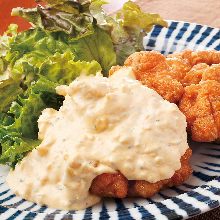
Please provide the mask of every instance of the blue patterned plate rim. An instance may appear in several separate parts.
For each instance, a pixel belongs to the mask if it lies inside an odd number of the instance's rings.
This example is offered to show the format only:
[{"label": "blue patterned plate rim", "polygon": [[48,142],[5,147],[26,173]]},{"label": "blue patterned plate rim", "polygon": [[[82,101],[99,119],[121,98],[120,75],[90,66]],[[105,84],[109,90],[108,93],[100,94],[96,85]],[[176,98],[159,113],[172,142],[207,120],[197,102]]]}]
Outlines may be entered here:
[{"label": "blue patterned plate rim", "polygon": [[[121,219],[166,219],[172,220],[186,218],[194,216],[203,213],[219,206],[220,198],[220,177],[218,177],[208,183],[201,186],[189,192],[180,195],[173,198],[164,200],[164,201],[152,204],[145,206],[138,206],[133,208],[127,209],[127,208],[109,212],[101,216],[102,219],[110,219],[108,218],[117,219],[113,217],[117,216]],[[17,210],[18,209],[13,208],[8,208],[0,205],[0,213],[4,213],[8,210],[13,213],[14,217],[22,213],[29,218],[24,219],[33,219],[37,215],[41,219],[45,219],[47,220],[52,219],[56,216],[58,219],[64,217],[64,214],[51,214]],[[91,219],[91,215],[89,213],[88,215],[84,214],[83,218],[81,213],[69,214],[65,214],[65,219],[69,217],[74,217],[74,219]],[[93,212],[92,215],[93,219],[97,219],[100,213]],[[202,210],[194,205],[198,206],[202,205],[198,203],[203,203],[207,206]],[[186,203],[187,200],[190,203]],[[186,213],[184,216],[184,212]]]},{"label": "blue patterned plate rim", "polygon": [[209,27],[210,28],[219,30],[219,28],[212,26],[199,23],[191,22],[189,22],[181,20],[173,20],[167,19],[165,20],[169,23],[173,22],[182,23],[193,25],[195,25],[205,27]]}]

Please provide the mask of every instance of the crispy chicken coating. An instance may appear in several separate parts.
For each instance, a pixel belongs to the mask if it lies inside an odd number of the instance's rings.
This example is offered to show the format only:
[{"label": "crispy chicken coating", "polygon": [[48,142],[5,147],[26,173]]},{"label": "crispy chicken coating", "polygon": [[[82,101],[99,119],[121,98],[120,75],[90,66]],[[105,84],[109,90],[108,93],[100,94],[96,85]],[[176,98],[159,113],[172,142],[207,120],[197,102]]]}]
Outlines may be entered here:
[{"label": "crispy chicken coating", "polygon": [[90,192],[99,196],[104,197],[112,197],[121,198],[138,196],[141,197],[148,198],[152,196],[158,192],[163,188],[181,184],[192,174],[192,170],[189,164],[189,160],[192,153],[191,149],[187,149],[185,153],[181,158],[181,168],[175,172],[175,174],[169,179],[164,180],[154,183],[150,183],[146,181],[140,180],[127,180],[120,172],[115,174],[102,174],[96,177],[93,181],[90,188]]},{"label": "crispy chicken coating", "polygon": [[180,82],[183,83],[183,81],[188,71],[189,72],[191,68],[191,67],[187,61],[185,60],[174,57],[175,58],[166,58],[166,63],[170,66],[172,70],[171,73],[174,73],[171,76]]},{"label": "crispy chicken coating", "polygon": [[135,74],[136,78],[142,82],[145,85],[153,89],[159,93],[163,98],[171,102],[176,103],[178,102],[182,95],[184,90],[181,82],[184,77],[186,73],[190,68],[189,64],[184,60],[176,58],[172,58],[166,59],[161,53],[154,51],[140,51],[142,52],[137,52],[133,54],[128,57],[124,64],[126,66],[131,66]]},{"label": "crispy chicken coating", "polygon": [[165,76],[161,77],[160,75],[155,75],[155,76],[141,79],[142,84],[147,86],[148,87],[153,89],[165,99],[170,102],[174,103],[178,103],[182,96],[184,91],[184,89],[181,83],[174,79],[173,79],[169,76]]},{"label": "crispy chicken coating", "polygon": [[220,51],[212,50],[194,51],[188,49],[181,52],[173,53],[175,54],[168,55],[168,57],[175,57],[181,59],[187,60],[189,64],[193,67],[195,65],[199,63],[205,63],[209,65],[216,64],[220,63]]},{"label": "crispy chicken coating", "polygon": [[185,87],[185,91],[183,96],[179,104],[179,108],[185,115],[187,119],[188,126],[188,130],[191,134],[193,140],[200,142],[209,142],[217,140],[220,136],[220,83],[214,80],[206,80],[208,81],[203,81],[198,84],[193,84],[189,86]]},{"label": "crispy chicken coating", "polygon": [[203,81],[210,80],[214,80],[218,82],[220,82],[220,64],[214,64],[212,65],[208,68],[206,69],[208,70],[204,71],[202,78]]},{"label": "crispy chicken coating", "polygon": [[183,79],[183,83],[184,87],[193,84],[197,84],[201,81],[211,80],[215,80],[219,82],[220,82],[220,64],[214,64],[210,66],[204,63],[200,63],[192,67],[192,69],[187,73],[186,74],[185,78]]},{"label": "crispy chicken coating", "polygon": [[210,66],[204,63],[200,63],[192,67],[192,69],[188,72],[186,74],[182,82],[184,86],[188,86],[192,84],[198,84],[202,79],[204,73],[209,67]]},{"label": "crispy chicken coating", "polygon": [[104,173],[96,177],[93,181],[90,188],[90,192],[99,196],[103,197],[107,197],[124,198],[127,196],[128,182],[128,181],[121,173],[117,173],[113,174]]},{"label": "crispy chicken coating", "polygon": [[219,117],[220,105],[220,51],[202,51],[194,52],[189,50],[185,50],[185,51],[168,56],[171,57],[177,57],[188,61],[192,67],[190,71],[186,73],[182,83],[184,87],[184,94],[179,103],[179,108],[185,115],[187,120],[188,126],[188,130],[191,134],[193,140],[200,142],[209,142],[216,141],[220,136],[220,115]]}]

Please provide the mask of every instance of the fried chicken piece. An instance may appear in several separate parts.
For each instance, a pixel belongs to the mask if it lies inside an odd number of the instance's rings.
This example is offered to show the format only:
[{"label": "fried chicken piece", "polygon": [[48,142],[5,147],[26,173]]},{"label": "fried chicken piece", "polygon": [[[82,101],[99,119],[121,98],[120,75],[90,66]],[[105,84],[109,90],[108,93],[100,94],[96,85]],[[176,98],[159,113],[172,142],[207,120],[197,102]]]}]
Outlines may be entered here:
[{"label": "fried chicken piece", "polygon": [[165,180],[159,181],[155,183],[150,183],[146,181],[140,180],[136,181],[130,181],[129,184],[128,196],[131,197],[138,197],[149,198],[156,194],[158,192],[164,187],[168,186],[168,182],[169,184],[170,180]]},{"label": "fried chicken piece", "polygon": [[188,71],[189,72],[191,68],[191,67],[187,61],[183,59],[180,59],[175,57],[173,58],[166,58],[166,62],[170,67],[172,69],[171,73],[174,73],[170,76],[175,79],[182,83],[183,83],[183,81]]},{"label": "fried chicken piece", "polygon": [[208,68],[206,69],[208,70],[204,71],[202,78],[203,81],[210,80],[214,80],[220,82],[220,64],[214,64],[212,65]]},{"label": "fried chicken piece", "polygon": [[193,140],[200,142],[211,142],[217,140],[220,136],[220,83],[216,81],[212,80],[206,80],[208,81],[203,81],[198,84],[185,87],[185,91],[183,96],[179,104],[179,109],[185,114],[187,121],[188,126],[188,130],[191,134]]},{"label": "fried chicken piece", "polygon": [[103,197],[107,197],[124,198],[127,196],[128,182],[128,181],[121,173],[117,173],[113,174],[104,173],[96,177],[93,181],[90,188],[90,192],[99,196]]},{"label": "fried chicken piece", "polygon": [[159,93],[163,98],[171,102],[176,103],[178,102],[182,95],[184,90],[182,85],[180,82],[184,77],[187,71],[190,67],[186,61],[181,59],[175,58],[166,59],[161,53],[154,51],[140,51],[142,52],[137,52],[133,54],[128,57],[124,64],[126,66],[131,66],[137,79],[141,81],[145,85],[153,89]]},{"label": "fried chicken piece", "polygon": [[146,198],[148,198],[152,196],[158,192],[162,189],[168,187],[180,185],[189,178],[189,177],[192,173],[192,168],[190,167],[189,160],[192,154],[192,152],[190,148],[188,148],[185,153],[181,158],[181,168],[175,172],[175,174],[169,179],[159,181],[155,183],[148,183],[150,182],[140,180],[136,181],[129,181],[129,185],[128,196],[134,197],[135,196],[140,196]]},{"label": "fried chicken piece", "polygon": [[[143,51],[139,52],[136,52],[130,55],[125,61],[124,65],[127,66],[132,66],[134,71],[138,73],[142,73],[149,72],[149,71],[154,72],[155,72],[159,70],[165,71],[164,70],[168,69],[168,64],[167,66],[165,57],[160,53],[156,51]],[[136,76],[140,77],[143,75],[141,74],[139,75]]]},{"label": "fried chicken piece", "polygon": [[198,84],[202,79],[203,75],[207,70],[209,67],[210,66],[204,63],[200,63],[192,67],[192,69],[188,72],[186,74],[182,82],[184,86],[188,86],[192,84]]},{"label": "fried chicken piece", "polygon": [[175,57],[180,59],[184,59],[187,60],[192,67],[197,64],[200,63],[205,63],[209,65],[216,64],[220,63],[220,51],[212,50],[194,51],[188,49],[181,52],[175,53],[167,56],[172,58]]},{"label": "fried chicken piece", "polygon": [[197,84],[201,81],[211,80],[215,80],[219,82],[220,82],[220,64],[214,64],[210,66],[204,63],[200,63],[192,67],[192,69],[188,72],[183,80],[183,84],[184,86],[188,86],[192,84]]},{"label": "fried chicken piece", "polygon": [[165,187],[171,186],[178,185],[182,184],[191,174],[192,170],[189,164],[189,160],[192,153],[191,149],[187,149],[185,153],[181,158],[181,168],[175,172],[175,174],[169,179],[164,180],[154,183],[150,183],[146,181],[140,180],[135,181],[133,180],[127,180],[121,173],[111,174],[102,174],[96,177],[93,181],[90,188],[90,192],[99,196],[104,197],[112,197],[119,198],[139,196],[141,197],[148,198],[152,196],[156,193],[161,189]]},{"label": "fried chicken piece", "polygon": [[170,102],[173,103],[177,103],[181,98],[184,91],[184,89],[181,83],[174,79],[168,76],[164,76],[162,77],[159,75],[155,75],[151,77],[142,78],[140,81],[142,82],[142,84],[147,86],[148,87],[153,89],[165,99]]},{"label": "fried chicken piece", "polygon": [[[110,75],[119,69],[129,67],[131,67],[137,79],[143,84],[153,89],[161,95],[164,99],[177,104],[180,102],[179,107],[182,112],[186,115],[188,126],[188,130],[192,135],[193,140],[201,142],[209,142],[217,140],[220,136],[219,133],[220,129],[218,128],[220,123],[218,113],[218,99],[219,93],[217,81],[220,83],[220,51],[211,50],[205,51],[198,51],[194,52],[190,50],[186,50],[182,52],[169,55],[167,58],[158,52],[154,51],[143,51],[134,53],[127,58],[123,67],[118,66],[114,67],[110,70]],[[216,82],[206,82],[204,81],[215,80]],[[211,90],[211,83],[215,86]]]}]

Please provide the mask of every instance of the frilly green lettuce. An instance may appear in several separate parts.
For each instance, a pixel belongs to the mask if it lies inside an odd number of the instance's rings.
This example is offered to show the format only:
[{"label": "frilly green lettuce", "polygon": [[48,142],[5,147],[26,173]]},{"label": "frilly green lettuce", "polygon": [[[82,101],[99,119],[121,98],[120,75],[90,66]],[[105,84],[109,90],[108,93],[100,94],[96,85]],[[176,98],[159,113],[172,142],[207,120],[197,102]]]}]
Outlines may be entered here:
[{"label": "frilly green lettuce", "polygon": [[[100,35],[100,29],[102,29],[105,33],[109,35],[109,39],[104,41],[102,38],[96,40],[95,44],[102,45],[102,47],[109,48],[108,52],[112,52],[116,53],[116,58],[113,63],[122,64],[126,58],[128,56],[134,52],[139,51],[144,49],[143,44],[143,36],[152,29],[153,25],[167,26],[167,22],[163,20],[160,16],[156,14],[144,13],[137,4],[131,1],[126,2],[121,10],[117,14],[116,16],[108,16],[101,7],[108,2],[101,0],[64,0],[60,1],[56,0],[43,0],[49,5],[45,7],[41,6],[37,6],[37,8],[31,9],[16,8],[12,11],[12,15],[20,16],[31,22],[34,27],[39,27],[48,32],[63,32],[71,36],[72,40],[79,41],[91,38],[89,44],[93,41],[94,37]],[[92,56],[102,65],[102,59],[97,59],[101,57],[106,60],[108,59],[107,53],[100,53],[99,51],[95,51]],[[103,70],[108,71],[110,67],[102,66]],[[111,50],[111,43],[113,46],[114,50]],[[82,52],[89,54],[88,50]]]},{"label": "frilly green lettuce", "polygon": [[17,82],[11,79],[6,79],[8,80],[1,81],[0,84],[0,112],[7,112],[11,104],[17,97],[19,95],[22,93],[22,89],[19,84],[19,82]]},{"label": "frilly green lettuce", "polygon": [[39,70],[39,74],[44,76],[50,80],[54,82],[57,82],[61,84],[69,84],[76,78],[82,74],[89,75],[93,75],[97,73],[97,72],[101,72],[101,67],[99,63],[95,61],[94,60],[90,62],[82,61],[74,61],[74,57],[72,53],[71,52],[67,52],[63,54],[56,53],[52,56],[48,58],[45,62],[42,63],[42,65]]},{"label": "frilly green lettuce", "polygon": [[26,154],[41,142],[37,139],[38,130],[37,121],[43,109],[50,107],[57,109],[62,105],[63,97],[56,94],[55,91],[55,87],[60,84],[49,81],[45,77],[40,77],[38,81],[32,85],[25,93],[17,97],[16,101],[13,101],[10,108],[7,113],[0,113],[0,136],[1,150],[0,163],[7,164],[13,167],[17,162],[23,158]]},{"label": "frilly green lettuce", "polygon": [[2,102],[0,106],[0,141],[1,145],[0,150],[0,163],[9,165],[13,167],[31,150],[39,144],[38,137],[38,130],[37,121],[43,109],[48,108],[53,108],[58,110],[62,104],[64,98],[56,93],[55,88],[61,84],[68,84],[81,74],[95,74],[101,71],[101,66],[95,61],[90,62],[82,61],[74,61],[74,55],[69,51],[62,53],[55,52],[54,54],[48,52],[48,56],[43,56],[43,58],[38,58],[39,54],[34,54],[32,50],[30,57],[30,53],[25,53],[15,62],[11,63],[11,78],[0,83],[0,101]]}]

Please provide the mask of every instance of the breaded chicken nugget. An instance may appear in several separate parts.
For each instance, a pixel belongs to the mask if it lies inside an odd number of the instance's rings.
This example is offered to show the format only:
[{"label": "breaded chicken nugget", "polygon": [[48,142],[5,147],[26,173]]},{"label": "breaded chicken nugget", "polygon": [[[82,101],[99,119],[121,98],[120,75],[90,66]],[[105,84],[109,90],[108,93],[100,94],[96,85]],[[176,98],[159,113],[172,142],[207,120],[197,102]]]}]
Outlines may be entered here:
[{"label": "breaded chicken nugget", "polygon": [[153,89],[165,99],[170,102],[175,103],[177,103],[181,98],[184,91],[182,84],[175,79],[173,79],[169,76],[164,75],[163,78],[159,73],[158,75],[154,75],[151,77],[144,77],[140,80],[142,83],[142,84],[147,86],[148,87]]},{"label": "breaded chicken nugget", "polygon": [[[164,56],[160,53],[156,51],[142,51],[140,52],[136,52],[130,55],[125,61],[124,65],[127,66],[132,66],[134,71],[138,73],[153,72],[157,72],[155,71],[161,70],[163,71],[168,69],[169,68],[166,62],[165,56]],[[141,74],[140,77],[142,76]]]},{"label": "breaded chicken nugget", "polygon": [[166,59],[161,53],[154,51],[140,51],[142,52],[137,52],[129,56],[125,62],[125,66],[131,66],[135,74],[136,78],[144,84],[158,92],[162,97],[171,102],[177,103],[181,97],[183,93],[183,87],[180,81],[183,79],[187,71],[190,67],[186,61],[180,59],[174,58]]},{"label": "breaded chicken nugget", "polygon": [[189,72],[191,68],[191,67],[187,61],[185,60],[174,57],[175,58],[166,58],[166,62],[170,67],[172,71],[170,71],[172,78],[176,79],[177,80],[182,83],[188,71]]},{"label": "breaded chicken nugget", "polygon": [[108,76],[110,76],[114,74],[114,72],[115,72],[123,68],[123,66],[122,66],[116,65],[118,66],[112,66],[110,70],[109,71]]},{"label": "breaded chicken nugget", "polygon": [[200,142],[209,142],[217,140],[220,136],[220,83],[216,81],[212,80],[206,80],[208,81],[203,81],[198,84],[185,87],[185,91],[183,96],[179,104],[179,108],[185,115],[187,119],[188,126],[188,130],[191,134],[193,140]]},{"label": "breaded chicken nugget", "polygon": [[203,75],[207,70],[209,67],[210,66],[204,63],[200,63],[192,67],[192,69],[188,72],[186,74],[182,82],[184,86],[188,86],[192,84],[198,84],[202,79]]},{"label": "breaded chicken nugget", "polygon": [[175,174],[169,179],[159,181],[155,183],[150,183],[146,181],[140,180],[127,180],[121,173],[111,174],[102,174],[96,177],[93,181],[90,188],[90,192],[99,196],[104,197],[110,197],[121,198],[138,196],[148,198],[152,196],[158,192],[163,188],[181,184],[192,174],[192,170],[189,164],[189,160],[192,153],[191,149],[187,149],[185,153],[181,158],[181,168],[175,172]]},{"label": "breaded chicken nugget", "polygon": [[93,181],[90,188],[90,192],[99,196],[103,197],[107,197],[124,198],[127,196],[128,185],[128,181],[121,173],[111,174],[105,173],[96,177]]},{"label": "breaded chicken nugget", "polygon": [[214,80],[220,82],[220,64],[215,64],[211,65],[206,71],[205,70],[202,76],[202,80],[204,81],[209,80]]},{"label": "breaded chicken nugget", "polygon": [[192,67],[197,64],[200,63],[205,63],[209,65],[213,64],[217,64],[220,63],[220,51],[212,50],[194,51],[188,49],[181,52],[175,53],[167,56],[170,57],[176,57],[178,58],[187,60]]},{"label": "breaded chicken nugget", "polygon": [[211,80],[215,80],[219,82],[220,82],[220,64],[214,64],[210,66],[204,63],[200,63],[192,67],[192,69],[188,72],[183,80],[183,84],[184,86],[188,86],[192,84],[197,84],[201,81]]}]

